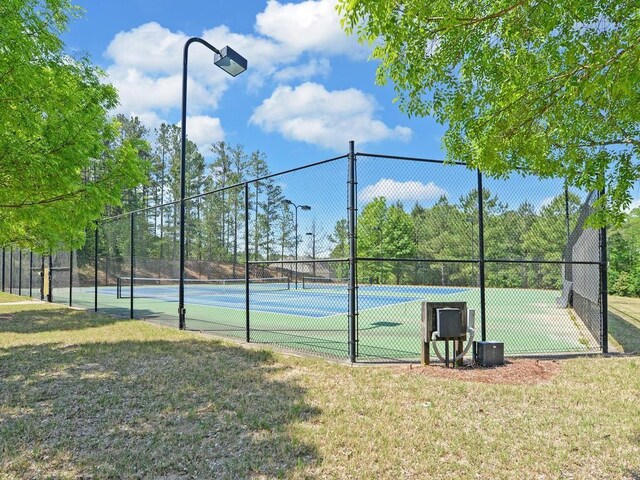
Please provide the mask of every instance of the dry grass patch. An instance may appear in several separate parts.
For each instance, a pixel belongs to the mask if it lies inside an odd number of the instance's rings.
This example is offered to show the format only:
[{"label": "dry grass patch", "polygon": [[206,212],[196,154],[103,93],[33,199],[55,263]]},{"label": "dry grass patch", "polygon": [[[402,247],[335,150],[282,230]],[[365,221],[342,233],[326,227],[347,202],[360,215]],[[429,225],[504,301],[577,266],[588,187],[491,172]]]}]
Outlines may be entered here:
[{"label": "dry grass patch", "polygon": [[457,368],[446,368],[442,365],[426,366],[417,366],[402,367],[398,370],[411,374],[424,375],[429,377],[442,379],[497,384],[532,385],[550,381],[560,370],[561,362],[554,360],[520,358],[516,359],[506,360],[504,365],[490,368],[484,368],[467,364]]}]

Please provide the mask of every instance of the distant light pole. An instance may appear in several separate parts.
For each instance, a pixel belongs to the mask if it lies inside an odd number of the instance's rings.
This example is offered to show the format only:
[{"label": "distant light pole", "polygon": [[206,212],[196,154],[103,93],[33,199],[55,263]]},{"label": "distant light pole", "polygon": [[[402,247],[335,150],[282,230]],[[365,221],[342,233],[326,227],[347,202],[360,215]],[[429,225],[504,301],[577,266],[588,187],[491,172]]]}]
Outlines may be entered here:
[{"label": "distant light pole", "polygon": [[294,206],[295,212],[295,248],[295,287],[297,290],[298,282],[298,266],[297,262],[298,258],[298,217],[297,217],[299,207],[301,210],[308,211],[312,208],[308,205],[298,205],[287,199],[282,200],[282,205],[290,205]]},{"label": "distant light pole", "polygon": [[379,232],[379,255],[380,257],[379,262],[380,268],[379,266],[378,279],[378,284],[382,284],[383,268],[383,264],[382,260],[383,254],[383,232],[382,227],[378,226],[373,228]]},{"label": "distant light pole", "polygon": [[[467,219],[467,221],[469,221],[471,225],[471,236],[470,234],[471,242],[471,258],[473,259],[475,251],[474,226],[474,218],[471,214]],[[474,262],[472,261],[471,266],[471,270],[472,282],[474,283],[479,285],[479,279],[476,279],[475,282],[474,282],[473,278],[475,274]]]},{"label": "distant light pole", "polygon": [[191,37],[185,42],[183,53],[183,62],[181,120],[181,160],[180,183],[180,245],[179,258],[180,262],[179,303],[178,309],[179,317],[179,329],[186,329],[186,311],[184,305],[185,255],[185,219],[186,175],[186,140],[187,84],[188,49],[192,43],[200,43],[206,47],[214,53],[214,64],[234,77],[247,70],[247,60],[232,49],[226,45],[221,51],[201,38]]},{"label": "distant light pole", "polygon": [[316,236],[315,232],[308,232],[305,234],[312,237],[312,257],[313,261],[312,266],[313,271],[312,276],[315,277],[316,275],[316,265],[315,261],[316,255]]}]

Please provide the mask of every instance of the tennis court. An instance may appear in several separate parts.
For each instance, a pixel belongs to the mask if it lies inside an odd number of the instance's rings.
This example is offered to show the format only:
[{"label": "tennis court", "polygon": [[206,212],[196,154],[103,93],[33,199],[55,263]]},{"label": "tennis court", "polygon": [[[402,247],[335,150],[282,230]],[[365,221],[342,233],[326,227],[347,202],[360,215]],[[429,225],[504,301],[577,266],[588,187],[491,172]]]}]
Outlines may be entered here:
[{"label": "tennis court", "polygon": [[[269,279],[265,281],[252,281],[249,285],[249,339],[255,343],[270,343],[291,349],[345,358],[348,354],[348,290],[344,284],[320,284],[299,282],[297,286],[286,279]],[[415,360],[420,356],[421,306],[422,301],[464,301],[472,309],[480,310],[480,290],[475,288],[393,285],[359,285],[358,290],[358,356],[363,359]],[[556,307],[556,299],[562,292],[553,290],[512,289],[486,289],[487,311],[487,339],[503,341],[508,356],[536,351],[545,354],[594,351],[599,343],[569,309]],[[247,323],[245,288],[244,279],[230,281],[186,281],[185,286],[186,324],[188,329],[203,331],[245,340]],[[133,287],[134,317],[177,326],[178,287],[170,279],[140,279]],[[130,284],[127,279],[114,286],[98,287],[99,310],[126,316],[130,313]],[[93,305],[94,288],[75,289],[75,302]],[[480,319],[478,314],[476,330],[480,331]]]}]

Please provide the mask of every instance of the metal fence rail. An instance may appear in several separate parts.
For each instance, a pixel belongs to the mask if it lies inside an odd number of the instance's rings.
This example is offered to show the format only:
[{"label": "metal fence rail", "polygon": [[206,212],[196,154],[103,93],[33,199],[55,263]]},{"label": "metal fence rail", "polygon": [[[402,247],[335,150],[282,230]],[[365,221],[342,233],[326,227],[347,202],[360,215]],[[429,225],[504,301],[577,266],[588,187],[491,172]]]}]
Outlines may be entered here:
[{"label": "metal fence rail", "polygon": [[[179,225],[180,202],[169,202],[101,220],[81,251],[40,256],[5,245],[2,252],[2,290],[135,319],[146,319],[177,327],[210,332],[248,342],[273,344],[293,350],[356,361],[385,360],[415,361],[420,358],[420,306],[423,301],[463,301],[477,312],[479,339],[503,341],[507,355],[607,352],[606,297],[606,231],[586,228],[584,221],[598,195],[568,190],[562,182],[515,175],[508,179],[487,178],[461,164],[447,164],[442,161],[355,152],[353,142],[346,155],[197,194],[184,200],[184,228]],[[183,325],[178,307],[185,304]],[[184,269],[180,261],[181,245],[184,250]]]}]

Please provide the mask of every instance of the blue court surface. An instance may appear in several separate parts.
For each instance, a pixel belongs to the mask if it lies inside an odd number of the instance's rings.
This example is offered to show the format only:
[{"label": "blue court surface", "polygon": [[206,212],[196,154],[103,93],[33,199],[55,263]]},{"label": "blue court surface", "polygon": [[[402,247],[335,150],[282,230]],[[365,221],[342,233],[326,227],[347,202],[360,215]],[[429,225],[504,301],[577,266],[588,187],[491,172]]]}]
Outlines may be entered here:
[{"label": "blue court surface", "polygon": [[[340,314],[347,313],[349,296],[348,291],[344,286],[329,285],[316,288],[295,289],[293,284],[290,289],[264,289],[259,285],[255,288],[250,285],[249,308],[252,311],[320,318]],[[421,300],[427,295],[444,295],[465,292],[465,288],[375,285],[359,285],[358,306],[359,311]],[[187,304],[244,310],[246,306],[244,285],[221,288],[208,288],[204,285],[185,285],[185,303]],[[137,308],[141,308],[144,301],[178,303],[178,289],[174,286],[148,286],[134,288],[134,300]],[[99,287],[100,294],[116,295],[116,287]],[[124,305],[130,298],[121,298]],[[127,297],[129,292],[125,290]]]}]

